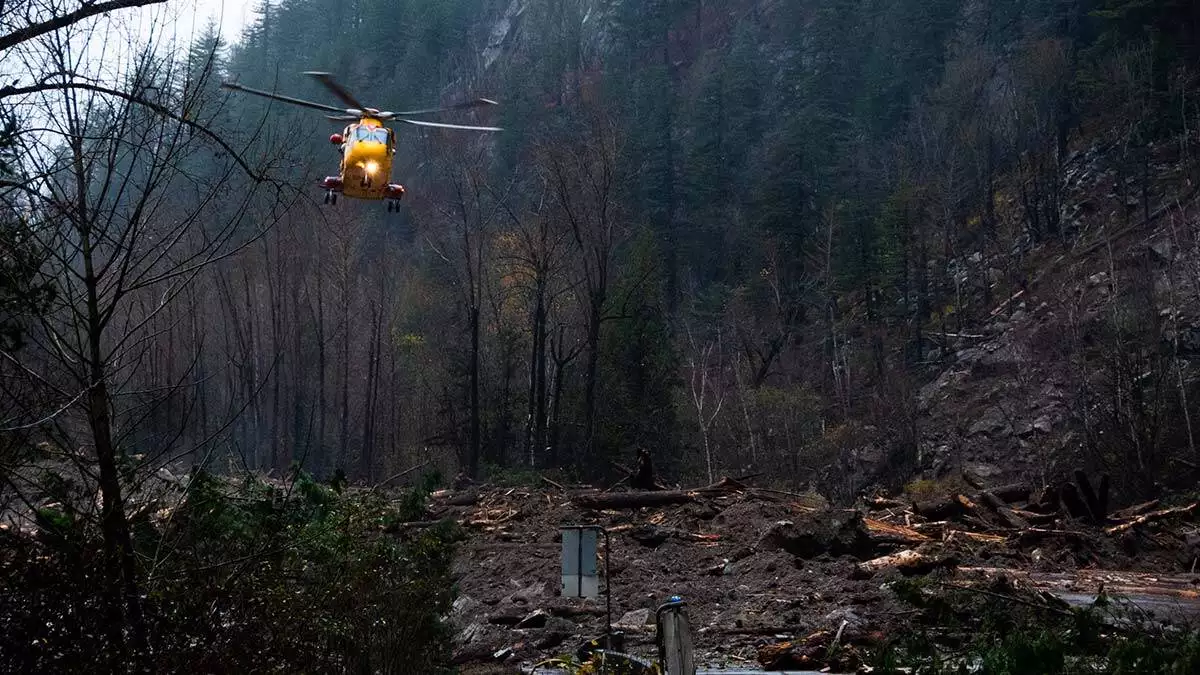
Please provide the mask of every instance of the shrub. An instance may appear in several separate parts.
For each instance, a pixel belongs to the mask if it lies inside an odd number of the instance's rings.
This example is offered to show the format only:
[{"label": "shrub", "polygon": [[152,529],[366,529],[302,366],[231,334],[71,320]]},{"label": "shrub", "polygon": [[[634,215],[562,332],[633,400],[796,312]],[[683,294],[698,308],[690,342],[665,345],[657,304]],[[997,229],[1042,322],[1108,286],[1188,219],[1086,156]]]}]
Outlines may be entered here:
[{"label": "shrub", "polygon": [[[450,571],[454,545],[462,534],[450,525],[425,529],[404,540],[386,533],[391,522],[414,519],[423,507],[423,495],[406,494],[394,502],[383,494],[363,491],[338,492],[303,475],[284,485],[252,478],[232,482],[200,472],[192,477],[185,499],[177,508],[133,522],[146,597],[144,604],[154,672],[312,672],[435,673],[444,669],[450,652],[448,627],[442,622],[454,598]],[[0,603],[0,672],[69,672],[104,662],[118,662],[123,655],[108,653],[104,622],[112,620],[104,589],[104,560],[95,534],[56,512],[40,514],[46,534],[37,540],[8,533],[0,563]]]}]

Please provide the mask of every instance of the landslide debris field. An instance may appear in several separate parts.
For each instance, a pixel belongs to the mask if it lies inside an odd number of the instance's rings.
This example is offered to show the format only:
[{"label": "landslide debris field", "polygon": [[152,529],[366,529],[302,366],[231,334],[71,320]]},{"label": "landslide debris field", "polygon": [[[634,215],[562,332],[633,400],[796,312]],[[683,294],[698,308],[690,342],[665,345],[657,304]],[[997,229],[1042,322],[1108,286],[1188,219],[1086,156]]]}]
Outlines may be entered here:
[{"label": "landslide debris field", "polygon": [[489,486],[435,493],[429,502],[430,519],[456,519],[470,532],[456,563],[460,594],[452,616],[457,635],[455,661],[473,673],[518,671],[541,659],[573,651],[581,641],[604,633],[605,602],[559,597],[560,525],[599,524],[611,534],[612,617],[626,636],[626,651],[653,656],[653,608],[675,593],[686,598],[700,662],[712,666],[852,670],[862,665],[862,655],[898,634],[945,620],[912,601],[913,582],[1053,615],[1072,605],[1088,605],[1101,593],[1127,597],[1153,613],[1157,622],[1186,622],[1196,614],[1200,529],[1194,523],[1198,504],[1150,502],[1108,512],[1105,480],[1096,491],[1082,475],[1059,490],[1035,492],[1021,485],[976,488],[973,494],[954,493],[920,502],[882,497],[865,498],[853,509],[832,508],[818,496],[763,489],[728,479],[694,491],[608,492],[563,486],[498,488]]}]

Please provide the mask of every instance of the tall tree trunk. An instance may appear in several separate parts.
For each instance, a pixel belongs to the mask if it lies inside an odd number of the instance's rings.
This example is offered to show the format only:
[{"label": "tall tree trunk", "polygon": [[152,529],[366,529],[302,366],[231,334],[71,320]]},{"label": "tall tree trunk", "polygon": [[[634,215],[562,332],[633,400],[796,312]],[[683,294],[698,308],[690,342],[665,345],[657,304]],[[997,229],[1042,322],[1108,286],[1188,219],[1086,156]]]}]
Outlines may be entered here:
[{"label": "tall tree trunk", "polygon": [[481,431],[480,408],[480,375],[479,371],[480,363],[480,310],[477,304],[470,307],[470,329],[471,349],[469,375],[469,437],[468,474],[473,478],[477,478],[479,474],[479,464],[481,453]]},{"label": "tall tree trunk", "polygon": [[[283,360],[281,337],[281,307],[282,299],[277,296],[277,288],[281,287],[282,270],[279,265],[271,266],[270,247],[264,246],[264,250],[268,297],[270,307],[271,335],[271,346],[270,357],[278,363]],[[282,431],[281,422],[281,379],[279,375],[280,369],[276,367],[271,369],[272,384],[270,426],[270,463],[268,469],[286,468],[282,457],[281,440]],[[277,234],[274,246],[278,247],[280,238]],[[282,257],[277,255],[276,260]]]},{"label": "tall tree trunk", "polygon": [[[544,454],[546,445],[547,417],[547,382],[547,356],[546,352],[547,340],[547,319],[544,298],[539,299],[540,316],[536,326],[536,337],[538,344],[536,355],[537,359],[535,370],[537,386],[535,391],[536,403],[534,437],[534,452]],[[544,297],[544,288],[541,292]]]},{"label": "tall tree trunk", "polygon": [[250,286],[250,275],[248,271],[243,273],[244,304],[247,327],[247,338],[244,344],[242,357],[245,364],[245,374],[243,384],[243,395],[250,409],[250,427],[248,435],[252,455],[251,466],[256,469],[261,469],[260,447],[262,422],[262,407],[256,396],[258,386],[258,370],[257,365],[258,351],[255,344],[256,338],[256,313],[253,307]]},{"label": "tall tree trunk", "polygon": [[676,70],[671,61],[669,50],[670,31],[663,31],[661,55],[666,78],[666,99],[663,103],[663,114],[660,141],[663,145],[665,165],[663,181],[663,197],[665,201],[664,228],[666,235],[666,289],[668,314],[674,316],[680,299],[678,250],[679,244],[676,223],[677,198],[675,180],[675,157],[673,137],[674,117],[673,113]]},{"label": "tall tree trunk", "polygon": [[[299,364],[309,363],[303,352],[302,332],[297,324],[289,331],[292,335],[291,361],[298,366],[291,368],[292,374],[292,446],[288,465],[280,468],[287,470],[298,455],[305,462],[312,447],[311,413],[305,416],[305,406],[303,394],[308,379]],[[298,317],[301,311],[300,294],[300,281],[294,278],[291,284],[291,316]]]},{"label": "tall tree trunk", "polygon": [[[117,466],[117,453],[112,439],[110,398],[107,387],[107,375],[102,340],[105,325],[100,308],[99,289],[100,280],[96,274],[91,240],[87,174],[84,165],[81,135],[72,136],[73,164],[78,193],[76,214],[84,269],[84,282],[87,294],[86,325],[88,344],[88,421],[96,453],[102,502],[101,520],[106,556],[113,574],[113,586],[120,589],[125,608],[124,623],[128,626],[133,645],[135,663],[142,663],[149,653],[147,635],[136,574],[136,563],[131,535],[124,510],[123,498]],[[118,645],[125,644],[119,626],[109,628]],[[114,603],[113,613],[119,615],[119,603]]]},{"label": "tall tree trunk", "polygon": [[348,260],[343,260],[342,281],[342,350],[340,406],[340,428],[337,467],[344,470],[348,467],[349,457],[349,417],[350,344],[351,342],[349,296]]},{"label": "tall tree trunk", "polygon": [[316,327],[318,366],[318,402],[317,413],[316,454],[313,459],[322,470],[328,469],[325,449],[327,416],[326,367],[327,358],[326,351],[323,297],[323,274],[321,250],[321,244],[318,238],[317,247],[318,251],[316,277],[316,306],[317,316]]},{"label": "tall tree trunk", "polygon": [[376,404],[378,394],[379,366],[380,357],[379,352],[382,308],[372,303],[371,314],[371,337],[368,347],[368,373],[360,463],[360,474],[368,483],[373,481]]},{"label": "tall tree trunk", "polygon": [[595,442],[595,426],[597,414],[596,403],[598,371],[598,365],[600,354],[600,324],[602,316],[602,309],[605,301],[604,292],[593,290],[590,295],[587,335],[588,358],[585,379],[585,435],[586,461],[595,460],[596,451]]},{"label": "tall tree trunk", "polygon": [[537,464],[537,454],[542,452],[544,440],[545,385],[543,380],[545,376],[545,336],[544,281],[540,272],[535,282],[535,306],[532,325],[532,346],[530,360],[530,373],[526,431],[526,453],[528,466],[533,467]]}]

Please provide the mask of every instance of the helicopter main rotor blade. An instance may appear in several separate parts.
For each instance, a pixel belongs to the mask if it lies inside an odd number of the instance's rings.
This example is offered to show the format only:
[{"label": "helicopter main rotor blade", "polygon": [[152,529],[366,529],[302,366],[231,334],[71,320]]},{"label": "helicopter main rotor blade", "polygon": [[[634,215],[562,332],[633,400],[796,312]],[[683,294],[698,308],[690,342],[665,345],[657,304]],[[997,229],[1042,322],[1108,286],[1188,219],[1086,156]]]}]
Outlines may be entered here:
[{"label": "helicopter main rotor blade", "polygon": [[494,132],[498,132],[503,131],[503,128],[496,127],[476,126],[453,124],[432,122],[406,119],[396,119],[395,122],[418,126],[461,130]]},{"label": "helicopter main rotor blade", "polygon": [[[361,111],[370,112],[372,111],[362,104],[347,90],[334,80],[332,74],[326,72],[306,71],[304,74],[311,76],[317,80],[339,99],[356,111]],[[340,111],[343,112],[351,113],[351,110]]]},{"label": "helicopter main rotor blade", "polygon": [[486,106],[493,106],[499,104],[495,101],[484,98],[479,98],[473,100],[461,102],[447,106],[417,110],[394,112],[389,111],[380,113],[380,118],[387,117],[391,118],[430,114],[460,110]]},{"label": "helicopter main rotor blade", "polygon": [[221,87],[236,91],[239,91],[304,107],[330,112],[345,114],[346,110],[322,104],[277,94],[244,86],[236,83],[228,82],[223,82]]}]

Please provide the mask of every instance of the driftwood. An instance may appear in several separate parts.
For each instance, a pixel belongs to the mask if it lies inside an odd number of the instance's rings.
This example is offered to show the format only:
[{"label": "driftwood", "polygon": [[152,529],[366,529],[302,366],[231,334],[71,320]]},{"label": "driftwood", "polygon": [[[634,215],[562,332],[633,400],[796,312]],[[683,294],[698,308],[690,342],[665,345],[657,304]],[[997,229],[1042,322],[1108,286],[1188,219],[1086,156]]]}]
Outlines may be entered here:
[{"label": "driftwood", "polygon": [[890,569],[894,569],[906,575],[925,574],[938,568],[954,566],[955,562],[952,558],[925,555],[913,550],[906,549],[895,553],[859,563],[855,566],[855,576],[861,578],[869,577],[879,572]]},{"label": "driftwood", "polygon": [[1185,506],[1165,509],[1144,514],[1129,522],[1110,527],[1105,529],[1105,533],[1109,535],[1119,534],[1130,530],[1140,525],[1175,515],[1179,515],[1190,514],[1200,506],[1200,502]]}]

